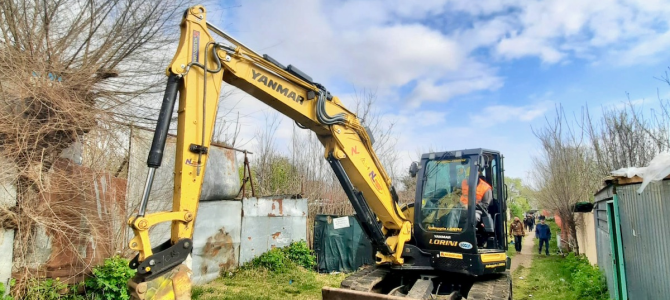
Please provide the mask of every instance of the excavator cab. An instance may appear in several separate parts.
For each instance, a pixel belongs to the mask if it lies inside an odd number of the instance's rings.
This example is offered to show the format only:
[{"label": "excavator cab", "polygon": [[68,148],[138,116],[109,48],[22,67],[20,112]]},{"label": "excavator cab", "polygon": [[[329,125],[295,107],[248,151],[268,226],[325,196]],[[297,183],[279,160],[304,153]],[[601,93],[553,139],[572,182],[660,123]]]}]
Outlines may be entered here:
[{"label": "excavator cab", "polygon": [[[420,162],[410,166],[410,173],[417,178],[416,200],[414,206],[413,244],[424,251],[433,253],[431,263],[432,268],[443,271],[462,273],[474,276],[480,276],[484,274],[504,271],[506,266],[505,259],[498,259],[496,264],[486,264],[486,257],[480,258],[482,254],[503,254],[507,250],[506,227],[506,194],[504,182],[503,157],[496,151],[481,149],[471,149],[423,154]],[[498,258],[507,258],[501,255]]]}]

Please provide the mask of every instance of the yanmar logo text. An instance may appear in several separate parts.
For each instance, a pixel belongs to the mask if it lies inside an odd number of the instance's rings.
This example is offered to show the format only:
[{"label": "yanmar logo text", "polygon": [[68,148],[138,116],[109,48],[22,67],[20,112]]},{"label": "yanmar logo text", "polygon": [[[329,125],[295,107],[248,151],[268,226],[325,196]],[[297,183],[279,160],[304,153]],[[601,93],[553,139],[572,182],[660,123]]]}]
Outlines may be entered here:
[{"label": "yanmar logo text", "polygon": [[296,93],[296,92],[291,90],[287,87],[285,87],[269,78],[256,70],[252,69],[252,78],[257,81],[263,83],[264,85],[281,94],[287,98],[292,100],[301,104],[304,100],[304,98]]}]

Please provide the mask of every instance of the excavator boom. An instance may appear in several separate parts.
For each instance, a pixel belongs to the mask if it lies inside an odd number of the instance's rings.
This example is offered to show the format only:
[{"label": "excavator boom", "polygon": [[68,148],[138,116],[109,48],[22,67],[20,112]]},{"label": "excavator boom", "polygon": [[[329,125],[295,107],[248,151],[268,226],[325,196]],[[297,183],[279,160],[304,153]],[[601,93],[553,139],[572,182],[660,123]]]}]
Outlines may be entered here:
[{"label": "excavator boom", "polygon": [[[207,23],[205,7],[199,5],[187,9],[182,20],[179,45],[172,61],[166,70],[167,85],[147,163],[149,170],[138,213],[127,221],[136,236],[129,243],[129,248],[139,252],[129,265],[137,270],[137,275],[129,283],[133,297],[137,299],[190,299],[190,271],[183,263],[191,252],[193,231],[222,82],[235,86],[296,121],[300,127],[313,131],[324,146],[324,154],[352,204],[362,227],[377,251],[378,262],[403,265],[402,255],[405,243],[410,240],[412,225],[400,209],[392,183],[372,148],[373,140],[367,129],[355,114],[344,107],[338,97],[331,95],[326,88],[292,65],[284,66],[267,55],[261,56],[222,31]],[[156,168],[160,167],[168,130],[177,96],[179,100],[173,203],[172,211],[147,213],[146,209]],[[171,222],[171,239],[156,247],[152,246],[149,239],[149,229],[162,222]],[[215,41],[212,32],[222,37],[223,41]]]}]

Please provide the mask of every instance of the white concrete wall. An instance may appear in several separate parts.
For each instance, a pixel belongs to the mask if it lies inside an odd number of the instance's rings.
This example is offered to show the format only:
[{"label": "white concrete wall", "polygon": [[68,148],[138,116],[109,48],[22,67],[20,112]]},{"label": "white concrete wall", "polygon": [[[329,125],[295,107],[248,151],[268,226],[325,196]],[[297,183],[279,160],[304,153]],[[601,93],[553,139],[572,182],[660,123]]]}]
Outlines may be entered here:
[{"label": "white concrete wall", "polygon": [[582,218],[581,225],[577,229],[577,239],[580,249],[580,253],[586,255],[589,261],[593,265],[598,264],[597,259],[596,236],[594,218],[594,213],[576,213],[576,218]]}]

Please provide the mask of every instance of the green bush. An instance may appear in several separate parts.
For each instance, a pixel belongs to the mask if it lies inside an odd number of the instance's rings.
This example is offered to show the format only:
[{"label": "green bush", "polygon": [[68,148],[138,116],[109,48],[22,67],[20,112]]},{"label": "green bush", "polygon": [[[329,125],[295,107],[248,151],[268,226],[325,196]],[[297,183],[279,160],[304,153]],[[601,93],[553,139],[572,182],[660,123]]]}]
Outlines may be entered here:
[{"label": "green bush", "polygon": [[608,294],[606,280],[602,272],[596,267],[591,265],[587,259],[583,256],[575,256],[574,253],[570,253],[565,259],[563,264],[564,272],[571,275],[571,285],[576,293],[578,293],[581,299],[608,299]]},{"label": "green bush", "polygon": [[274,248],[253,259],[253,260],[244,267],[251,268],[264,268],[274,272],[281,272],[285,271],[288,267],[290,263],[286,257],[284,252],[279,248]]},{"label": "green bush", "polygon": [[0,300],[12,300],[14,299],[10,296],[5,296],[6,292],[7,294],[9,289],[10,288],[15,284],[15,280],[13,279],[11,279],[9,284],[9,288],[5,287],[5,286],[1,281],[0,284]]},{"label": "green bush", "polygon": [[277,272],[284,272],[296,266],[300,266],[309,269],[315,266],[315,258],[304,241],[290,243],[289,246],[282,248],[275,248],[255,258],[245,266],[247,269],[252,268],[264,268],[270,271]]},{"label": "green bush", "polygon": [[54,279],[48,278],[44,279],[44,278],[39,279],[31,278],[27,283],[26,294],[24,298],[26,300],[58,300],[77,299],[72,296],[68,295],[70,291],[67,284],[63,282],[61,282],[58,278]]},{"label": "green bush", "polygon": [[293,242],[287,247],[283,249],[288,259],[292,262],[307,269],[313,268],[316,264],[316,260],[312,252],[304,241],[297,242]]},{"label": "green bush", "polygon": [[94,268],[92,277],[86,279],[85,284],[86,290],[86,294],[90,297],[97,300],[100,299],[110,300],[117,299],[127,300],[131,298],[128,292],[127,283],[134,275],[135,271],[129,268],[127,260],[118,256],[106,259],[103,265]]}]

